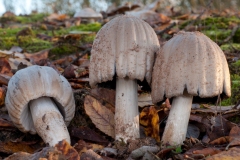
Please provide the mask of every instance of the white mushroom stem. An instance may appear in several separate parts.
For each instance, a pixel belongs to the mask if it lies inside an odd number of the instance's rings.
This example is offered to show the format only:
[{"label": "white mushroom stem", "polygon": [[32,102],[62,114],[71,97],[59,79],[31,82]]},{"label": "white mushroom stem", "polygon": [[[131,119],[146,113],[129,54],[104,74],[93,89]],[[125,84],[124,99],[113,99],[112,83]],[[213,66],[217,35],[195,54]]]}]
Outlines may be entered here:
[{"label": "white mushroom stem", "polygon": [[123,79],[117,78],[116,87],[115,118],[115,139],[118,140],[124,140],[125,142],[129,139],[135,139],[140,137],[139,124],[139,118],[138,103],[137,86],[137,82],[136,80],[126,79],[128,78]]},{"label": "white mushroom stem", "polygon": [[193,96],[186,94],[184,94],[184,95],[176,97],[173,100],[169,115],[167,121],[167,123],[165,127],[162,139],[163,143],[164,144],[177,145],[181,145],[185,139],[186,137],[187,129],[190,116],[191,109]]},{"label": "white mushroom stem", "polygon": [[47,143],[51,146],[55,146],[58,142],[63,140],[64,138],[69,144],[70,142],[70,137],[65,123],[64,122],[63,117],[57,107],[55,103],[48,97],[40,97],[40,98],[30,101],[30,103],[29,104],[35,129],[39,136],[43,139],[45,143]]}]

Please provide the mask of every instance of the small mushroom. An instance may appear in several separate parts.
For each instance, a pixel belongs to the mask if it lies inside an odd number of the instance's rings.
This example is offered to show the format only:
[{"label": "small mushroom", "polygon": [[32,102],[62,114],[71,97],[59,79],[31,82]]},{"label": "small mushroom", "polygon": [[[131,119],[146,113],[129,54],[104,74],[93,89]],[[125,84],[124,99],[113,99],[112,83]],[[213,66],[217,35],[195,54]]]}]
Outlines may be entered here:
[{"label": "small mushroom", "polygon": [[38,133],[40,137],[44,140],[44,142],[52,146],[53,146],[64,139],[70,144],[70,137],[66,126],[68,125],[74,116],[75,108],[75,104],[72,89],[70,85],[66,79],[62,76],[57,73],[53,68],[44,66],[38,66],[34,65],[18,71],[10,80],[8,84],[8,88],[5,101],[6,106],[10,117],[16,127],[23,132],[29,132],[32,134]]},{"label": "small mushroom", "polygon": [[152,94],[153,104],[161,101],[165,98],[173,98],[172,105],[162,139],[163,144],[169,143],[171,145],[177,145],[182,144],[186,136],[193,96],[199,96],[200,98],[204,98],[217,96],[224,92],[226,96],[231,96],[230,79],[229,68],[224,54],[218,45],[202,33],[198,32],[185,32],[181,31],[171,39],[165,43],[157,55],[153,70],[152,83]]},{"label": "small mushroom", "polygon": [[120,16],[113,19],[103,26],[97,35],[92,47],[89,71],[90,84],[93,88],[96,84],[113,80],[113,78],[116,74],[116,90],[115,113],[115,139],[118,140],[123,139],[123,140],[139,138],[139,119],[137,85],[137,80],[143,81],[145,77],[149,84],[150,83],[153,63],[155,54],[158,50],[160,46],[157,36],[149,24],[135,17],[129,16]]},{"label": "small mushroom", "polygon": [[103,18],[102,14],[100,13],[98,13],[91,8],[83,8],[85,9],[80,9],[82,10],[78,11],[74,14],[74,18],[81,18],[81,21],[86,21],[95,22],[97,20],[102,20]]}]

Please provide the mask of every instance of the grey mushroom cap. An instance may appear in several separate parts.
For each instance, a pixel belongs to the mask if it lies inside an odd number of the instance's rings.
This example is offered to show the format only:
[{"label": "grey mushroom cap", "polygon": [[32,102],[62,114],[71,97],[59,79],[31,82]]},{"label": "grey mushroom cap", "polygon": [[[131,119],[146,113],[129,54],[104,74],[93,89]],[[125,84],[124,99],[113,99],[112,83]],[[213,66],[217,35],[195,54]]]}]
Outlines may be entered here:
[{"label": "grey mushroom cap", "polygon": [[230,75],[228,66],[225,55],[218,45],[209,38],[203,34],[199,32],[186,32],[182,31],[177,34],[171,39],[165,43],[157,55],[156,61],[154,65],[153,71],[152,84],[152,91],[151,95],[154,103],[160,102],[165,97],[169,98],[182,95],[185,89],[186,89],[189,94],[203,98],[216,96],[224,92],[227,96],[231,96]]},{"label": "grey mushroom cap", "polygon": [[47,97],[51,97],[58,107],[65,121],[66,125],[68,125],[74,116],[75,110],[75,103],[73,95],[72,89],[68,81],[62,76],[57,73],[53,68],[44,66],[38,66],[34,65],[18,71],[10,80],[8,84],[8,88],[6,96],[5,102],[9,115],[15,126],[19,128],[23,132],[29,132],[35,135],[36,131],[32,119],[31,113],[28,104],[31,100],[36,99],[40,97],[46,96]]},{"label": "grey mushroom cap", "polygon": [[115,73],[118,77],[123,78],[127,77],[131,79],[144,80],[142,79],[146,78],[147,82],[150,83],[153,64],[154,62],[155,54],[160,48],[159,42],[156,34],[150,25],[142,20],[138,18],[131,16],[120,16],[113,19],[102,27],[95,38],[91,52],[91,56],[89,70],[90,84],[92,87],[99,83],[108,81],[112,80]]},{"label": "grey mushroom cap", "polygon": [[95,19],[99,18],[102,19],[100,18],[104,18],[103,17],[101,13],[98,13],[91,8],[83,8],[85,9],[81,9],[81,10],[76,12],[74,15],[75,18],[79,17],[82,18],[97,18]]}]

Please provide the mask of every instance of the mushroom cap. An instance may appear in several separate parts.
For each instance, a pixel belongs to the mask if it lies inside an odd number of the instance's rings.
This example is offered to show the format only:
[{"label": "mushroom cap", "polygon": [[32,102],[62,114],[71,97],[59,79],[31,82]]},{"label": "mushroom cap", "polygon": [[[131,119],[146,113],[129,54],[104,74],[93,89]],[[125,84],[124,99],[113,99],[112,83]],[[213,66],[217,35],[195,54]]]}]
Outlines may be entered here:
[{"label": "mushroom cap", "polygon": [[29,132],[35,135],[36,131],[33,122],[31,113],[28,104],[31,100],[39,98],[44,96],[51,97],[58,107],[59,110],[62,114],[65,121],[66,125],[68,125],[74,116],[75,110],[75,104],[72,89],[68,81],[62,76],[57,73],[53,68],[45,66],[38,66],[34,65],[18,71],[10,80],[8,84],[8,88],[5,100],[6,107],[8,111],[9,115],[15,126],[19,128],[23,132]]},{"label": "mushroom cap", "polygon": [[90,85],[94,86],[98,83],[104,82],[112,80],[115,73],[119,78],[123,78],[127,77],[131,79],[137,79],[142,81],[145,77],[148,83],[150,83],[153,64],[154,62],[155,54],[158,50],[160,46],[157,36],[155,32],[150,25],[137,17],[129,16],[123,15],[125,16],[120,16],[113,19],[103,26],[97,34],[92,46],[91,54],[89,70]]},{"label": "mushroom cap", "polygon": [[182,95],[185,88],[188,93],[194,96],[198,96],[202,98],[213,97],[224,92],[228,96],[232,95],[231,94],[230,77],[228,65],[225,56],[223,52],[218,45],[209,38],[203,34],[199,32],[187,32],[181,31],[168,41],[164,44],[160,51],[158,52],[155,64],[154,63],[152,82],[151,86],[152,90],[152,98],[154,103],[160,102],[165,97],[169,98]]},{"label": "mushroom cap", "polygon": [[85,8],[81,10],[76,12],[74,15],[74,17],[87,18],[103,18],[102,14],[100,13],[98,13],[91,8]]}]

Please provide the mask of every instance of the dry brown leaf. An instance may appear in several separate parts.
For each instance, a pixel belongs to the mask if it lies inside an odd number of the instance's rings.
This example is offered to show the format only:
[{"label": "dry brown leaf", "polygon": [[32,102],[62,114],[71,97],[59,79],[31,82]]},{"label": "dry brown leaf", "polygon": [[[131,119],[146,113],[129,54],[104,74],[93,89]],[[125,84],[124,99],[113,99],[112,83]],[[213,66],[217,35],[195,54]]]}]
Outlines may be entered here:
[{"label": "dry brown leaf", "polygon": [[0,142],[0,152],[6,153],[8,154],[17,152],[24,151],[29,153],[33,153],[35,150],[35,149],[24,143],[18,142],[12,142],[8,141],[10,142]]},{"label": "dry brown leaf", "polygon": [[6,58],[0,58],[0,74],[3,74],[8,76],[12,76],[13,74],[11,70],[11,67],[8,62]]},{"label": "dry brown leaf", "polygon": [[160,142],[159,127],[159,120],[158,111],[153,107],[155,106],[150,106],[152,107],[148,107],[144,108],[140,114],[140,124],[144,126],[144,128],[146,136],[149,136],[156,139],[157,142]]},{"label": "dry brown leaf", "polygon": [[77,151],[65,140],[61,141],[57,144],[55,146],[59,152],[60,150],[62,153],[66,158],[66,159],[71,160],[80,160],[80,158]]},{"label": "dry brown leaf", "polygon": [[108,105],[105,106],[109,109],[114,113],[115,113],[115,106],[114,108],[115,104],[115,90],[104,88],[93,88],[95,89],[91,89],[91,94],[96,98],[100,100],[100,99],[110,104],[110,106]]},{"label": "dry brown leaf", "polygon": [[74,147],[77,151],[80,156],[81,156],[81,154],[85,152],[89,149],[97,150],[101,150],[105,147],[104,146],[96,144],[88,143],[84,142],[86,141],[81,140],[80,139]]},{"label": "dry brown leaf", "polygon": [[201,154],[205,156],[207,156],[217,154],[223,151],[221,151],[221,150],[216,148],[210,147],[209,148],[205,148],[200,150],[197,150],[193,151],[193,154]]},{"label": "dry brown leaf", "polygon": [[223,151],[210,157],[206,157],[206,160],[238,160],[240,156],[240,148],[238,148],[234,147],[227,151]]},{"label": "dry brown leaf", "polygon": [[210,144],[216,145],[220,145],[224,144],[229,143],[230,139],[230,137],[228,136],[224,136],[226,137],[221,137],[210,142]]},{"label": "dry brown leaf", "polygon": [[6,92],[6,89],[2,87],[0,87],[0,106],[4,104]]},{"label": "dry brown leaf", "polygon": [[35,63],[34,62],[36,63],[43,59],[47,59],[48,58],[49,50],[50,49],[46,49],[32,54],[25,53],[25,55],[24,53],[25,57],[29,59],[31,63]]},{"label": "dry brown leaf", "polygon": [[96,99],[95,98],[88,95],[85,98],[84,103],[84,107],[87,114],[91,119],[93,123],[94,123],[96,127],[106,134],[114,138],[115,134],[115,133],[114,114],[108,109],[103,105]]}]

